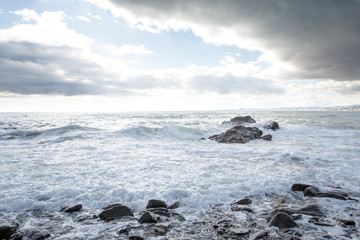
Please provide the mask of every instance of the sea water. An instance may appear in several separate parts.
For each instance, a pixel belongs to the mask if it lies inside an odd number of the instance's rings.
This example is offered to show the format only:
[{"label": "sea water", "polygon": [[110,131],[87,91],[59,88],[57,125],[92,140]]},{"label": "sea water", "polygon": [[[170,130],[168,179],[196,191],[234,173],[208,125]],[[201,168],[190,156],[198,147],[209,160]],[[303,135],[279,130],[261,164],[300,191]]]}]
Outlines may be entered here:
[{"label": "sea water", "polygon": [[[227,204],[236,199],[246,196],[262,197],[271,194],[283,194],[289,192],[292,184],[298,182],[316,185],[324,189],[340,188],[346,192],[360,193],[360,112],[350,112],[256,111],[252,112],[222,111],[220,112],[168,112],[116,113],[0,113],[0,209],[2,218],[34,209],[45,211],[58,211],[61,207],[82,203],[85,210],[97,210],[114,203],[124,204],[136,212],[142,211],[149,199],[161,199],[169,203],[180,202],[181,207],[179,211],[189,219],[197,219],[200,212],[220,204]],[[272,141],[256,140],[243,144],[223,144],[208,140],[200,140],[225,131],[231,127],[220,124],[236,116],[251,115],[257,122],[250,125],[258,127],[266,134],[273,135]],[[262,128],[268,120],[278,121],[280,130],[274,131]]]}]

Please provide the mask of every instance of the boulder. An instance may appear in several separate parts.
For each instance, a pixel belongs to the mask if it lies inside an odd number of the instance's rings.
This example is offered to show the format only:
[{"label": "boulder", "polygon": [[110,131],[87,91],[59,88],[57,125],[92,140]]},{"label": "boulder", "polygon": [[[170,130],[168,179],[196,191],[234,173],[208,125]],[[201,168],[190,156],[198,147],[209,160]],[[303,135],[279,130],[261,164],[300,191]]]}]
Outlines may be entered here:
[{"label": "boulder", "polygon": [[3,222],[1,223],[0,224],[0,239],[10,239],[10,238],[16,231],[19,225],[8,222]]},{"label": "boulder", "polygon": [[164,201],[160,200],[153,199],[149,200],[147,205],[146,208],[146,209],[153,208],[167,208],[167,204]]},{"label": "boulder", "polygon": [[140,217],[139,222],[140,223],[155,223],[159,220],[157,220],[157,216],[154,214],[150,212],[146,212]]},{"label": "boulder", "polygon": [[271,121],[273,120],[269,121],[266,123],[265,124],[263,127],[265,129],[270,129],[276,131],[274,130],[279,129],[279,124],[275,121]]},{"label": "boulder", "polygon": [[271,226],[275,226],[281,228],[288,228],[297,227],[297,225],[295,221],[287,214],[282,212],[278,212],[280,213],[275,214],[270,221],[269,224],[270,228]]},{"label": "boulder", "polygon": [[120,204],[112,204],[114,205],[110,205],[104,208],[104,211],[100,213],[99,218],[105,221],[108,221],[116,219],[120,219],[126,216],[134,216],[131,210],[127,207]]},{"label": "boulder", "polygon": [[261,137],[263,140],[270,141],[272,140],[272,135],[268,134],[269,135],[263,135],[265,136]]},{"label": "boulder", "polygon": [[221,124],[226,125],[240,125],[246,123],[256,123],[256,121],[250,116],[245,116],[243,117],[239,116],[234,118],[229,121],[225,121]]},{"label": "boulder", "polygon": [[77,204],[79,205],[72,206],[68,206],[61,209],[60,211],[63,212],[69,213],[79,211],[82,209],[82,204]]},{"label": "boulder", "polygon": [[304,192],[307,188],[312,187],[316,189],[318,189],[317,187],[310,185],[306,184],[296,183],[297,184],[293,184],[291,188],[292,191],[300,191]]},{"label": "boulder", "polygon": [[263,132],[256,127],[252,127],[236,126],[232,128],[223,133],[209,137],[210,140],[214,140],[220,143],[244,143],[248,142],[252,140],[261,138],[262,133]]}]

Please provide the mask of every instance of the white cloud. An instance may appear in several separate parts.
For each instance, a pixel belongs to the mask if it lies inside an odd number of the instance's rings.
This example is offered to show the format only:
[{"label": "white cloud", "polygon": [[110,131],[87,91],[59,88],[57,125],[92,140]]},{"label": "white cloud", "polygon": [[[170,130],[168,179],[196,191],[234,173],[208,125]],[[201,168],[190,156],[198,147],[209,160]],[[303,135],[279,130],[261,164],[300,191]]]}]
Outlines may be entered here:
[{"label": "white cloud", "polygon": [[89,16],[94,19],[101,20],[102,20],[102,17],[98,15],[93,15],[92,13],[88,13]]},{"label": "white cloud", "polygon": [[77,19],[90,23],[92,21],[90,19],[84,16],[78,16]]},{"label": "white cloud", "polygon": [[154,53],[152,51],[145,49],[144,45],[136,45],[138,46],[130,45],[124,45],[120,47],[113,45],[107,45],[105,47],[108,52],[114,55],[121,56],[133,54],[134,55],[141,55]]}]

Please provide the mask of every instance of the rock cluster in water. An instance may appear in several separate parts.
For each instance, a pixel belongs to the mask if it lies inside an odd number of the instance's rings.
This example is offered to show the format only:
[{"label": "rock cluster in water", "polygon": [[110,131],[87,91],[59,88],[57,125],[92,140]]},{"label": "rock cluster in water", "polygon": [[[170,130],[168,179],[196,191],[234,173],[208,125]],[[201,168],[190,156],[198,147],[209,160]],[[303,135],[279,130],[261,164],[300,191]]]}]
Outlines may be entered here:
[{"label": "rock cluster in water", "polygon": [[[230,121],[226,121],[221,124],[226,125],[230,125],[235,126],[223,133],[209,137],[210,140],[214,140],[220,143],[246,143],[252,140],[258,139],[262,139],[268,141],[272,141],[272,135],[269,134],[262,136],[263,132],[259,128],[255,127],[246,127],[241,124],[246,124],[257,123],[251,116],[239,117],[232,118]],[[279,124],[274,121],[270,121],[265,124],[263,128],[270,129],[274,130],[279,129]]]}]

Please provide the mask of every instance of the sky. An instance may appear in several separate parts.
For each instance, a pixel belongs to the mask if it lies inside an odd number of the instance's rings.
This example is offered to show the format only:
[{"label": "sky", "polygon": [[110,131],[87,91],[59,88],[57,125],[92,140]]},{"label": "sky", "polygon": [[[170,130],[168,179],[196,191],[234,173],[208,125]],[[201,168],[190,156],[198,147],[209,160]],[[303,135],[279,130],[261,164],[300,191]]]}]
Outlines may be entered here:
[{"label": "sky", "polygon": [[320,107],[360,104],[360,0],[300,0],[181,0],[136,0],[18,0],[14,1],[0,0],[0,112],[85,112],[218,110],[250,108]]}]

